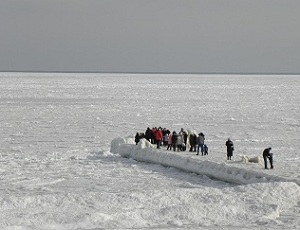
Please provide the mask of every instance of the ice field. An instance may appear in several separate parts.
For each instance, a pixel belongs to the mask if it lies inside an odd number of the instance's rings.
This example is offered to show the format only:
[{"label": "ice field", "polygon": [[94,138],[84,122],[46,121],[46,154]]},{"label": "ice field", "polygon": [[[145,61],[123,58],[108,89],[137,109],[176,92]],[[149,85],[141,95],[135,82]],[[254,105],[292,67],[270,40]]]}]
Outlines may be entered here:
[{"label": "ice field", "polygon": [[[1,208],[0,229],[8,230],[65,229],[71,230],[112,229],[253,229],[300,229],[300,155],[299,151],[300,145],[300,76],[207,75],[127,74],[40,73],[0,73],[0,184],[0,204]],[[182,128],[205,133],[209,156],[198,156],[190,152],[177,152],[145,147],[144,142],[137,146],[131,141],[136,132],[142,132],[155,126],[161,126],[177,132]],[[260,157],[266,147],[271,147],[274,154],[274,170],[265,170],[262,164],[242,161],[252,157]],[[227,161],[225,141],[229,137],[234,141],[235,149],[232,161]]]}]

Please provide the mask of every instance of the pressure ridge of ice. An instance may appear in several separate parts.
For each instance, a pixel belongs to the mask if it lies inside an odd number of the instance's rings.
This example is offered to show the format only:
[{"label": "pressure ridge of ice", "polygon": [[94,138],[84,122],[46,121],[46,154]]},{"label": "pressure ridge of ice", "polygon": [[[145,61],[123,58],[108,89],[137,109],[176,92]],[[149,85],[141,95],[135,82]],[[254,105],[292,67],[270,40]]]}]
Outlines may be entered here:
[{"label": "pressure ridge of ice", "polygon": [[300,185],[300,180],[296,178],[292,178],[277,176],[247,168],[233,166],[225,163],[216,162],[209,160],[196,159],[185,155],[184,152],[179,152],[167,151],[162,149],[158,149],[154,146],[150,144],[147,140],[143,139],[136,146],[133,138],[127,137],[129,138],[116,138],[111,141],[111,147],[110,152],[121,155],[122,157],[131,158],[137,161],[160,164],[164,166],[177,168],[185,171],[207,176],[219,180],[231,183],[240,184],[260,183],[271,182],[293,182]]}]

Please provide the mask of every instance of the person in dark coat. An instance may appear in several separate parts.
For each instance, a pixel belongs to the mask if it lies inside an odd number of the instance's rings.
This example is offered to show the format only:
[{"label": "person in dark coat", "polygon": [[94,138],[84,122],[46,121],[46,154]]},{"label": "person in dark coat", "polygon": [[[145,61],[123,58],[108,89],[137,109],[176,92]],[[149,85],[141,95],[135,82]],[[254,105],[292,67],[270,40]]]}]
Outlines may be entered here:
[{"label": "person in dark coat", "polygon": [[135,138],[135,142],[137,146],[140,139],[140,135],[137,131]]},{"label": "person in dark coat", "polygon": [[208,155],[208,147],[205,143],[203,146],[204,150],[204,155]]},{"label": "person in dark coat", "polygon": [[145,136],[146,140],[150,142],[152,137],[152,132],[150,128],[148,127],[145,133]]},{"label": "person in dark coat", "polygon": [[172,136],[172,141],[173,151],[176,151],[177,143],[178,135],[174,130]]},{"label": "person in dark coat", "polygon": [[263,155],[264,161],[265,169],[268,169],[267,164],[267,160],[269,159],[271,169],[273,169],[273,154],[269,151],[271,151],[271,147],[268,148],[267,148],[263,151]]},{"label": "person in dark coat", "polygon": [[231,160],[231,159],[233,155],[234,147],[233,143],[229,137],[227,141],[226,140],[227,152],[227,160]]},{"label": "person in dark coat", "polygon": [[189,139],[190,144],[190,148],[189,152],[194,152],[192,151],[196,152],[197,139],[196,141],[197,137],[195,134],[190,134]]},{"label": "person in dark coat", "polygon": [[156,126],[155,128],[154,126],[151,131],[151,142],[152,144],[156,144],[156,141],[155,134],[157,130]]}]

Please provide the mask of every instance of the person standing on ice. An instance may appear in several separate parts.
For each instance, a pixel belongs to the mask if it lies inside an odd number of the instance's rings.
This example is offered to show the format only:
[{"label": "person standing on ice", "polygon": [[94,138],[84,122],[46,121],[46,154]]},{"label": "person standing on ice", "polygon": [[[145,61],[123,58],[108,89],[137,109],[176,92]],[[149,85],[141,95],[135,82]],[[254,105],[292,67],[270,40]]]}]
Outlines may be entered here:
[{"label": "person standing on ice", "polygon": [[183,135],[184,134],[178,134],[177,141],[176,146],[177,144],[177,151],[183,151],[183,148],[182,150],[184,142]]},{"label": "person standing on ice", "polygon": [[168,143],[167,150],[171,150],[172,148],[172,140],[173,136],[170,132],[168,139]]},{"label": "person standing on ice", "polygon": [[148,127],[147,128],[145,132],[145,136],[146,140],[150,142],[151,141],[152,133],[151,129]]},{"label": "person standing on ice", "polygon": [[176,151],[177,144],[178,134],[174,131],[173,130],[172,139],[172,143],[173,151]]},{"label": "person standing on ice", "polygon": [[160,128],[158,128],[154,134],[157,146],[158,149],[162,148],[161,147],[161,143],[163,136],[162,129]]},{"label": "person standing on ice", "polygon": [[273,154],[270,152],[272,148],[270,147],[268,148],[267,148],[263,151],[263,155],[264,161],[265,169],[268,169],[267,164],[267,159],[269,159],[270,164],[270,168],[273,169]]},{"label": "person standing on ice", "polygon": [[181,128],[180,132],[177,134],[180,136],[182,136],[183,143],[184,143],[186,147],[187,143],[187,139],[188,135],[186,131],[182,128]]},{"label": "person standing on ice", "polygon": [[157,130],[156,126],[155,128],[154,126],[151,131],[151,136],[152,134],[151,138],[151,142],[152,144],[156,144],[156,141],[155,134]]},{"label": "person standing on ice", "polygon": [[227,141],[226,140],[227,152],[227,160],[231,160],[231,159],[233,155],[234,147],[233,143],[229,137]]},{"label": "person standing on ice", "polygon": [[137,132],[135,136],[135,142],[137,146],[140,139],[140,134]]},{"label": "person standing on ice", "polygon": [[169,133],[167,132],[164,133],[163,131],[163,145],[166,146],[168,145]]},{"label": "person standing on ice", "polygon": [[191,134],[190,134],[189,138],[190,148],[189,152],[196,152],[197,140],[197,135],[193,133]]},{"label": "person standing on ice", "polygon": [[199,135],[197,139],[198,148],[197,150],[197,154],[195,155],[199,155],[199,151],[201,148],[201,152],[203,156],[204,154],[204,146],[205,136],[202,132],[200,133],[199,134]]}]

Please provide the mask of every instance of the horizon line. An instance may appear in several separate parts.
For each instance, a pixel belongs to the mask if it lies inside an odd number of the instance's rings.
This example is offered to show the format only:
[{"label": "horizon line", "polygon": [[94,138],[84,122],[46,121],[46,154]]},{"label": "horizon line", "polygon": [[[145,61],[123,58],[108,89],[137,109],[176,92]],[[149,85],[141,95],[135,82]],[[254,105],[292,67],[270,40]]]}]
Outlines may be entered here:
[{"label": "horizon line", "polygon": [[7,70],[9,71],[3,70],[5,71],[0,71],[0,73],[85,73],[90,74],[88,73],[103,74],[180,74],[201,75],[300,75],[300,73],[286,72],[279,73],[273,72],[183,72],[185,71],[179,72],[173,72],[165,71],[167,72],[159,71],[140,71],[142,72],[136,71],[131,71],[133,72],[127,71],[116,71],[118,72],[110,71],[45,71],[41,71],[21,70],[22,71],[16,70]]}]

